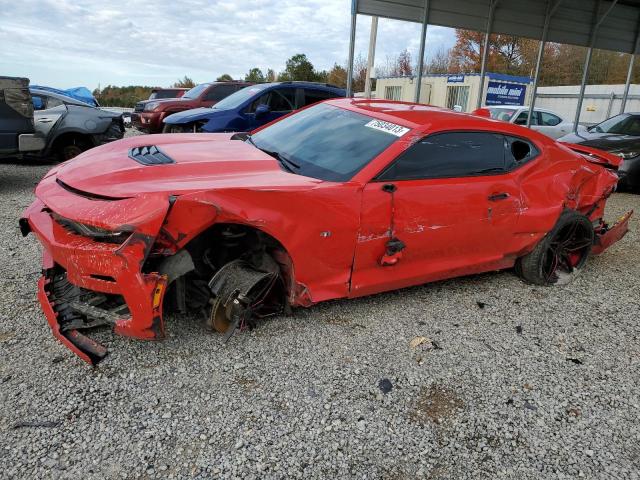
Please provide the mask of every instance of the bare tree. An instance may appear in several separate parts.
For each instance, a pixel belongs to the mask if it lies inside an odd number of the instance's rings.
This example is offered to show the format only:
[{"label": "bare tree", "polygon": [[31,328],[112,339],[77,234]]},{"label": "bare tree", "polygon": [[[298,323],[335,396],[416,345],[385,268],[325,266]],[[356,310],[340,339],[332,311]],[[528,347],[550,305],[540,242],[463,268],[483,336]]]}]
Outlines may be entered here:
[{"label": "bare tree", "polygon": [[424,72],[432,74],[439,74],[450,73],[450,50],[441,47],[430,60],[428,64],[424,66]]}]

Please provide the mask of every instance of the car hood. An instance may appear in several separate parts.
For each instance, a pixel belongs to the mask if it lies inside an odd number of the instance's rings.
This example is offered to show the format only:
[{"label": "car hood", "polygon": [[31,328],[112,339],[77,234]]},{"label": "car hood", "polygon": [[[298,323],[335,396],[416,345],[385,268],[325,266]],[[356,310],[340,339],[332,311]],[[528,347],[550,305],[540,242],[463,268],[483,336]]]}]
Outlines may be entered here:
[{"label": "car hood", "polygon": [[198,99],[192,99],[182,97],[178,98],[172,98],[152,100],[145,100],[136,103],[143,106],[149,103],[158,103],[160,109],[165,109],[169,107],[192,108],[198,105],[199,101]]},{"label": "car hood", "polygon": [[[110,143],[90,150],[52,170],[47,177],[56,174],[56,181],[75,193],[112,198],[124,198],[153,193],[165,193],[169,195],[176,195],[218,188],[240,188],[263,189],[312,187],[322,181],[285,172],[274,158],[249,144],[239,140],[230,140],[231,134],[172,134],[139,136]],[[132,148],[154,145],[175,163],[155,165],[144,165],[128,156]]]},{"label": "car hood", "polygon": [[558,139],[562,142],[571,143],[597,148],[605,151],[636,150],[640,147],[640,137],[616,134],[591,132],[585,131],[576,134],[570,134]]},{"label": "car hood", "polygon": [[213,108],[208,108],[204,107],[202,108],[197,108],[175,113],[166,117],[163,121],[168,124],[180,124],[189,123],[202,120],[209,120],[216,117],[224,115],[229,111]]}]

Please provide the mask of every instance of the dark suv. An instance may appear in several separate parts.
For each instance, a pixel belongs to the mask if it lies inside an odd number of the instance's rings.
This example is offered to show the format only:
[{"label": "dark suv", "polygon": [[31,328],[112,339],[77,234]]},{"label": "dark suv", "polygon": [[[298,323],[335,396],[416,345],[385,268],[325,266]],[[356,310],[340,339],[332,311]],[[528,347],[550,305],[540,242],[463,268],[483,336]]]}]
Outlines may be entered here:
[{"label": "dark suv", "polygon": [[137,103],[131,118],[133,126],[139,130],[149,133],[161,133],[163,126],[163,121],[165,117],[177,112],[200,107],[211,107],[221,100],[252,83],[248,82],[231,82],[217,82],[200,84],[189,90],[180,98],[141,101]]}]

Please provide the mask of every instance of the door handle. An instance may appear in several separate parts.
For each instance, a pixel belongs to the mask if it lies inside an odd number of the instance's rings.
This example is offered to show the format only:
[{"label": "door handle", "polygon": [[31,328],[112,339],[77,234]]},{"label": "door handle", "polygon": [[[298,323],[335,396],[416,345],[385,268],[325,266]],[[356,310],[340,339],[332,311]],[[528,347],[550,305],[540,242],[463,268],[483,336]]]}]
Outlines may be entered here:
[{"label": "door handle", "polygon": [[39,121],[37,122],[42,123],[50,123],[54,120],[47,118],[42,118],[37,120]]},{"label": "door handle", "polygon": [[508,198],[509,196],[509,194],[505,192],[501,192],[503,193],[498,193],[488,196],[488,200],[491,201],[495,201],[504,200]]}]

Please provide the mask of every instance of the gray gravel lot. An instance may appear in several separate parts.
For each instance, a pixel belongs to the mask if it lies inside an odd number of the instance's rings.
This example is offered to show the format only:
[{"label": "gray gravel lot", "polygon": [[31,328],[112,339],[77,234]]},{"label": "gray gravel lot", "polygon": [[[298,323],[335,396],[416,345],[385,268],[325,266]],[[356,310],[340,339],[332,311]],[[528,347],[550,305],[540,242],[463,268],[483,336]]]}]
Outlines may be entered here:
[{"label": "gray gravel lot", "polygon": [[[6,162],[0,164],[0,384],[0,478],[281,478],[458,479],[466,478],[557,479],[568,478],[638,479],[640,468],[640,253],[637,216],[632,219],[631,234],[601,257],[593,258],[575,282],[565,287],[545,288],[526,285],[508,271],[447,281],[356,300],[330,302],[265,322],[254,331],[233,337],[225,347],[219,335],[207,332],[199,318],[168,318],[168,339],[162,343],[147,343],[102,333],[96,336],[112,353],[98,368],[91,369],[53,338],[36,301],[36,282],[39,275],[39,247],[34,237],[21,238],[16,220],[32,198],[33,187],[50,166]],[[640,212],[640,196],[616,193],[608,204],[611,219],[632,208]],[[417,335],[428,338],[414,348],[409,344]]]}]

